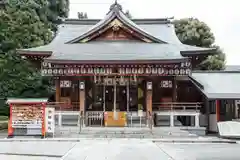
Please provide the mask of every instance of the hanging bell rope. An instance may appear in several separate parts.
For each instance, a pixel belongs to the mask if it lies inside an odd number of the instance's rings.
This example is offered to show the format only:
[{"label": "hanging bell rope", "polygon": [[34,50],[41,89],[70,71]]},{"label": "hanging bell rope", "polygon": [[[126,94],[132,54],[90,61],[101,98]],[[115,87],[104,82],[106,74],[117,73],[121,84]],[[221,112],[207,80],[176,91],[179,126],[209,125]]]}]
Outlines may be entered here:
[{"label": "hanging bell rope", "polygon": [[94,77],[94,82],[95,84],[97,80],[95,74]]}]

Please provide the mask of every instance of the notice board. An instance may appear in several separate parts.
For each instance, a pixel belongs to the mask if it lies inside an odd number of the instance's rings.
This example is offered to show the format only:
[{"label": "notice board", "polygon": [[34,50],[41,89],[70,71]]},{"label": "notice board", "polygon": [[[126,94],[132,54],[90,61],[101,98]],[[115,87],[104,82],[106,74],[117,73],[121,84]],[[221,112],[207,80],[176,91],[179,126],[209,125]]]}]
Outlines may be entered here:
[{"label": "notice board", "polygon": [[39,135],[40,136],[44,136],[45,134],[45,112],[46,102],[39,101],[35,101],[24,100],[20,101],[9,101],[10,117],[8,125],[8,136],[35,136]]}]

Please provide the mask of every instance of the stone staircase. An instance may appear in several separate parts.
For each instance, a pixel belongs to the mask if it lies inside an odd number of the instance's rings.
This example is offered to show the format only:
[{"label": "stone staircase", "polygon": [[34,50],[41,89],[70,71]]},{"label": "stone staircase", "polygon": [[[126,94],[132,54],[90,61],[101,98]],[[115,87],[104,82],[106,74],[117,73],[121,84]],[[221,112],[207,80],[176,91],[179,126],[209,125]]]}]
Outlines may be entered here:
[{"label": "stone staircase", "polygon": [[177,128],[164,127],[162,128],[153,128],[152,130],[146,127],[142,128],[131,128],[105,127],[99,128],[101,127],[86,127],[82,128],[78,127],[62,127],[60,128],[56,128],[55,138],[56,137],[62,137],[67,138],[65,137],[74,138],[139,138],[147,138],[151,139],[156,138],[162,138],[173,137],[177,138],[182,137],[182,138],[193,137],[198,137],[195,135],[191,134],[187,131],[184,131]]}]

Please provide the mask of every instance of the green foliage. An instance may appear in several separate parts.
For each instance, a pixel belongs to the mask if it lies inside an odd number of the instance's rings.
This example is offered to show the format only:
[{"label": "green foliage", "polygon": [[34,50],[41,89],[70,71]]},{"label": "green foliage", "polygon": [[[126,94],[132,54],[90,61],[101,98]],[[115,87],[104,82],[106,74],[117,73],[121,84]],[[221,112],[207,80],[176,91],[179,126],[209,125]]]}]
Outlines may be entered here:
[{"label": "green foliage", "polygon": [[[17,54],[14,52],[10,52],[7,54],[1,56],[3,60],[1,64],[0,71],[0,97],[8,98],[6,97],[31,98],[48,97],[50,96],[52,92],[50,82],[52,81],[46,79],[45,77],[42,77],[38,70],[33,67],[29,62],[23,59]],[[0,113],[3,109],[1,107],[6,107],[5,103],[6,102],[2,100],[0,103]]]},{"label": "green foliage", "polygon": [[46,44],[47,43],[52,39],[52,34],[47,25],[41,21],[35,10],[32,9],[27,5],[25,9],[23,4],[21,7],[23,10],[19,9],[13,5],[8,5],[5,10],[1,10],[0,13],[0,44],[2,44],[0,48],[0,52],[3,53],[14,50],[18,48],[28,48]]},{"label": "green foliage", "polygon": [[0,100],[0,106],[2,103],[2,106],[0,108],[0,115],[5,116],[7,116],[8,118],[9,114],[9,107],[5,104],[5,100]]},{"label": "green foliage", "polygon": [[218,70],[225,69],[225,58],[226,60],[225,54],[220,48],[219,46],[213,45],[212,47],[216,48],[217,50],[216,49],[217,54],[215,55],[208,56],[206,60],[202,61],[198,66],[198,69],[203,70]]},{"label": "green foliage", "polygon": [[3,121],[7,121],[8,120],[8,116],[0,116],[0,122]]},{"label": "green foliage", "polygon": [[8,0],[5,6],[5,8],[0,10],[0,80],[0,115],[8,115],[5,105],[5,101],[7,97],[27,97],[31,98],[48,97],[52,94],[50,79],[41,76],[40,72],[35,68],[28,61],[23,59],[16,53],[16,49],[25,48],[29,48],[44,45],[51,41],[58,22],[59,17],[68,17],[68,12],[69,0]]},{"label": "green foliage", "polygon": [[225,65],[225,54],[218,46],[214,45],[215,40],[214,36],[209,27],[205,23],[198,20],[199,19],[191,18],[183,18],[185,19],[176,20],[174,21],[176,33],[179,39],[182,43],[194,46],[210,48],[217,48],[216,55],[206,57],[203,61],[199,63],[195,69],[206,70],[219,70],[224,69]]},{"label": "green foliage", "polygon": [[209,27],[205,23],[200,21],[197,19],[189,18],[187,18],[185,19],[176,20],[175,23],[175,30],[177,34],[178,37],[182,43],[194,46],[205,47],[211,47],[215,40],[214,36]]},{"label": "green foliage", "polygon": [[[42,17],[46,16],[48,21],[53,22],[51,23],[51,27],[55,32],[57,28],[57,24],[58,24],[62,21],[58,18],[62,17],[60,18],[67,18],[69,13],[69,0],[47,0],[48,2],[48,9],[43,14],[44,16]],[[34,0],[37,1],[39,0]]]},{"label": "green foliage", "polygon": [[3,130],[8,129],[8,121],[4,121],[6,122],[0,122],[0,130]]}]

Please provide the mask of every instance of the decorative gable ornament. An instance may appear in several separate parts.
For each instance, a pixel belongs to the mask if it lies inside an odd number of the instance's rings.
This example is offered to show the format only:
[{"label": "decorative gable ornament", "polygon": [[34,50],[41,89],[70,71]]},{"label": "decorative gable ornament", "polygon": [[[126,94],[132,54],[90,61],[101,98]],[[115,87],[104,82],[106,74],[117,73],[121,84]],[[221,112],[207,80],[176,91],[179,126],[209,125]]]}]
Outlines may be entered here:
[{"label": "decorative gable ornament", "polygon": [[[163,41],[148,33],[143,29],[141,28],[130,19],[122,12],[122,8],[121,5],[116,2],[110,7],[110,10],[104,19],[102,20],[98,23],[90,30],[84,33],[78,37],[68,42],[67,43],[67,44],[78,43],[85,43],[97,38],[101,35],[105,34],[110,28],[114,32],[122,31],[121,30],[121,29],[135,39],[138,40],[148,43],[162,43],[166,44],[168,42]],[[119,38],[116,38],[116,34],[113,39],[116,40]]]}]

